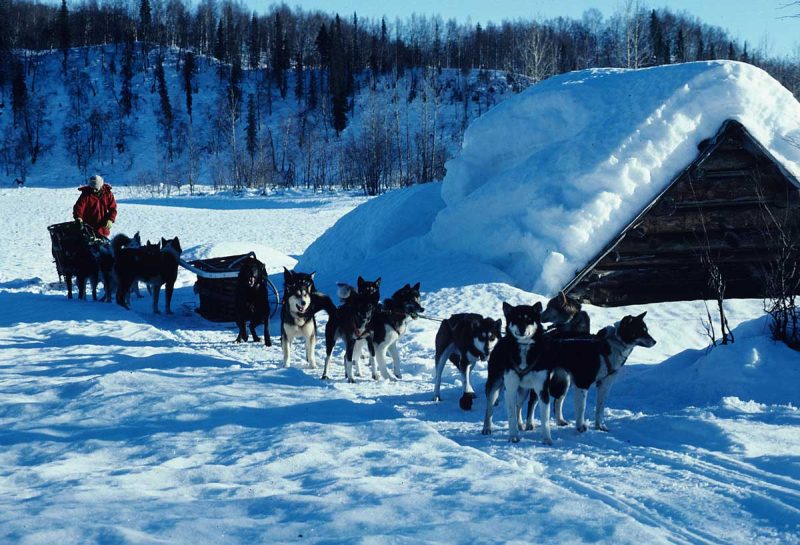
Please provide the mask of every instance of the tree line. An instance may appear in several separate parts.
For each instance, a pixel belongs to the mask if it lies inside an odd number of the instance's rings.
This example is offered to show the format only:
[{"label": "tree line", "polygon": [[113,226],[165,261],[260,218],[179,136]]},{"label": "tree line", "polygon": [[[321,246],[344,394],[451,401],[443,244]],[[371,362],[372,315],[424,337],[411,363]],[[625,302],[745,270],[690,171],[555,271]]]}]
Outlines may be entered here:
[{"label": "tree line", "polygon": [[[392,21],[274,5],[265,13],[252,12],[232,1],[203,0],[194,6],[183,0],[110,0],[52,5],[23,0],[0,0],[0,90],[11,99],[14,131],[6,131],[2,149],[6,167],[25,172],[20,156],[33,165],[47,145],[41,133],[46,126],[47,106],[35,90],[35,52],[59,52],[65,87],[69,88],[71,121],[61,132],[77,166],[85,168],[100,155],[111,161],[123,155],[134,130],[129,119],[140,105],[131,82],[137,74],[147,74],[159,99],[159,124],[165,170],[192,183],[195,179],[191,156],[210,151],[219,161],[217,178],[245,186],[276,182],[313,185],[358,184],[371,194],[386,187],[442,178],[446,158],[453,152],[469,119],[494,103],[486,83],[500,70],[515,90],[563,72],[594,67],[641,67],[697,60],[734,59],[760,65],[796,94],[800,80],[796,61],[771,57],[730,37],[729,32],[668,8],[649,9],[637,0],[628,0],[608,18],[591,8],[580,19],[520,20],[475,25],[421,15]],[[196,75],[202,63],[218,72],[221,108],[213,114],[214,137],[201,139],[194,131]],[[94,108],[87,93],[86,71],[92,49],[102,51],[104,73],[115,103],[113,108]],[[283,121],[280,129],[268,123],[275,101],[295,100],[296,117]],[[171,96],[163,71],[167,57],[181,74],[183,97]],[[455,122],[443,129],[442,108],[453,104]],[[363,116],[357,130],[342,134],[356,116]],[[443,70],[460,77],[442,77]]]}]

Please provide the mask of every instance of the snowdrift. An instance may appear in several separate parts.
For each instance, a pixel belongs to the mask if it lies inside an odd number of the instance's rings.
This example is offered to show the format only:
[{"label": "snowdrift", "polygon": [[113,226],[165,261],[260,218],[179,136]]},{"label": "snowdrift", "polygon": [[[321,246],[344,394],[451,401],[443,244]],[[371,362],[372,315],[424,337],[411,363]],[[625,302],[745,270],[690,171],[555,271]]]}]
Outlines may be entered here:
[{"label": "snowdrift", "polygon": [[[594,69],[553,77],[500,104],[472,123],[466,132],[461,153],[447,164],[447,174],[441,186],[441,207],[424,237],[419,258],[428,259],[436,251],[491,266],[510,276],[518,287],[549,295],[566,283],[678,175],[697,155],[700,142],[714,136],[725,120],[737,119],[791,174],[800,175],[800,105],[784,87],[761,69],[736,61],[709,61],[636,70]],[[427,224],[431,209],[408,207],[376,210],[384,224],[409,223],[408,215],[419,215],[419,225]],[[328,243],[320,239],[306,254],[318,261]],[[362,245],[341,259],[357,259],[371,252],[372,247]],[[335,231],[347,224],[344,218],[327,236],[339,238]],[[383,250],[393,241],[390,236]]]}]

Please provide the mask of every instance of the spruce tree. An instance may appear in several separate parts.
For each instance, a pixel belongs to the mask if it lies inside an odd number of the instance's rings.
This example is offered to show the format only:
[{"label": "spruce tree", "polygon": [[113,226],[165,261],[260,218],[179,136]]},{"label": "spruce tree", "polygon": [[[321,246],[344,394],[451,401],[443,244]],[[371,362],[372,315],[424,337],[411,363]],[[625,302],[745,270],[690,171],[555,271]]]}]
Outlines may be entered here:
[{"label": "spruce tree", "polygon": [[257,147],[258,128],[255,103],[253,94],[249,94],[248,98],[247,111],[246,140],[246,148],[251,159],[251,164],[253,163]]},{"label": "spruce tree", "polygon": [[61,7],[59,11],[57,23],[59,42],[59,49],[62,53],[63,57],[62,64],[62,69],[65,75],[67,70],[68,55],[71,45],[71,37],[69,23],[69,13],[66,0],[62,0]]},{"label": "spruce tree", "polygon": [[310,70],[309,85],[307,101],[307,105],[309,110],[315,110],[318,104],[318,95],[316,70]]},{"label": "spruce tree", "polygon": [[302,100],[304,93],[304,69],[303,52],[301,48],[297,54],[295,64],[295,97],[298,102]]},{"label": "spruce tree", "polygon": [[259,66],[260,54],[261,48],[259,24],[257,19],[256,12],[253,12],[251,19],[249,31],[249,47],[248,64],[251,69],[257,69]]},{"label": "spruce tree", "polygon": [[123,62],[121,72],[122,80],[120,98],[120,105],[125,116],[129,116],[131,114],[133,102],[132,82],[133,72],[133,61],[134,45],[132,42],[132,36],[130,36],[125,45],[123,53]]},{"label": "spruce tree", "polygon": [[215,43],[213,53],[214,58],[221,62],[226,62],[227,60],[226,41],[224,33],[223,21],[219,20],[216,32]]},{"label": "spruce tree", "polygon": [[12,66],[12,94],[11,98],[13,115],[13,123],[15,127],[26,110],[28,103],[28,91],[25,79],[25,72],[23,63],[18,60],[14,60]]},{"label": "spruce tree", "polygon": [[276,12],[275,16],[273,45],[272,54],[272,63],[273,77],[277,84],[282,98],[285,98],[287,94],[288,84],[286,72],[289,66],[289,53],[287,41],[280,13]]},{"label": "spruce tree", "polygon": [[182,69],[183,82],[185,90],[185,99],[187,112],[190,122],[192,121],[192,105],[193,101],[192,96],[193,78],[197,68],[194,54],[191,51],[186,54]]},{"label": "spruce tree", "polygon": [[140,40],[145,42],[150,40],[151,26],[151,10],[149,0],[140,0],[139,10]]}]

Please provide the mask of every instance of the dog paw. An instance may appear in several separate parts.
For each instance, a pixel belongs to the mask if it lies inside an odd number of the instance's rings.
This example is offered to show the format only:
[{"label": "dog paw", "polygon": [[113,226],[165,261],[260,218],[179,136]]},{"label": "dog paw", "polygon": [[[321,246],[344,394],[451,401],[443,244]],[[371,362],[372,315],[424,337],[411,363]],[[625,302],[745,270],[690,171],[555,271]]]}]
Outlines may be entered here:
[{"label": "dog paw", "polygon": [[580,425],[578,425],[577,424],[576,429],[579,433],[583,433],[587,431],[587,426],[584,424]]},{"label": "dog paw", "polygon": [[402,375],[399,373],[395,373],[394,377],[398,380],[400,380],[402,379]]},{"label": "dog paw", "polygon": [[491,435],[492,433],[492,432],[491,428],[484,427],[481,432],[482,435]]},{"label": "dog paw", "polygon": [[325,375],[322,375],[321,378],[321,380],[325,380],[326,381],[331,380],[329,376]]},{"label": "dog paw", "polygon": [[543,440],[543,444],[550,446],[551,446],[554,444],[552,438],[544,438]]},{"label": "dog paw", "polygon": [[466,392],[464,395],[469,397],[473,399],[475,399],[477,398],[477,394],[474,392]]},{"label": "dog paw", "polygon": [[153,312],[155,314],[161,314],[160,310],[156,309],[154,309]]},{"label": "dog paw", "polygon": [[604,424],[600,423],[595,425],[595,429],[599,431],[607,432],[609,431],[608,427]]},{"label": "dog paw", "polygon": [[441,397],[439,395],[435,395],[433,398],[433,401],[436,402],[441,402]]},{"label": "dog paw", "polygon": [[270,338],[269,337],[265,337],[264,342],[265,346],[270,347],[272,346],[272,343]]},{"label": "dog paw", "polygon": [[518,436],[511,436],[509,440],[510,440],[511,443],[519,443],[520,441],[520,437]]},{"label": "dog paw", "polygon": [[257,343],[261,341],[261,338],[256,335],[254,335],[253,338],[253,342]]},{"label": "dog paw", "polygon": [[172,310],[171,309],[167,309],[166,312],[167,315],[170,315],[174,314]]},{"label": "dog paw", "polygon": [[526,424],[523,429],[526,431],[534,431],[535,429],[535,425],[531,423],[527,424]]},{"label": "dog paw", "polygon": [[[243,342],[243,340],[241,336],[238,336],[234,342],[238,344]],[[244,339],[245,341],[247,340],[245,339]]]},{"label": "dog paw", "polygon": [[560,426],[568,426],[569,424],[569,422],[565,420],[561,419],[562,420],[557,420],[557,425]]},{"label": "dog paw", "polygon": [[348,376],[347,382],[350,384],[355,384],[356,381],[353,378],[349,377]]}]

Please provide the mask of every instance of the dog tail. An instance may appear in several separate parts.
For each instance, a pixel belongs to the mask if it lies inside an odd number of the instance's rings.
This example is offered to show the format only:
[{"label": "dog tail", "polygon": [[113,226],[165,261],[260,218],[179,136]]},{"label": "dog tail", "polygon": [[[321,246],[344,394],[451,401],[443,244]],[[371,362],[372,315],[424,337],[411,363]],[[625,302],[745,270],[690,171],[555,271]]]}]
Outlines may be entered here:
[{"label": "dog tail", "polygon": [[121,250],[129,245],[131,241],[130,237],[123,234],[117,234],[112,240],[112,254],[116,257]]},{"label": "dog tail", "polygon": [[333,302],[330,297],[323,293],[319,292],[314,292],[311,297],[316,300],[315,303],[315,307],[322,310],[325,310],[329,317],[329,318],[335,316],[336,310],[336,306]]},{"label": "dog tail", "polygon": [[357,292],[356,288],[346,283],[337,283],[337,295],[340,300],[344,301],[352,295]]}]

